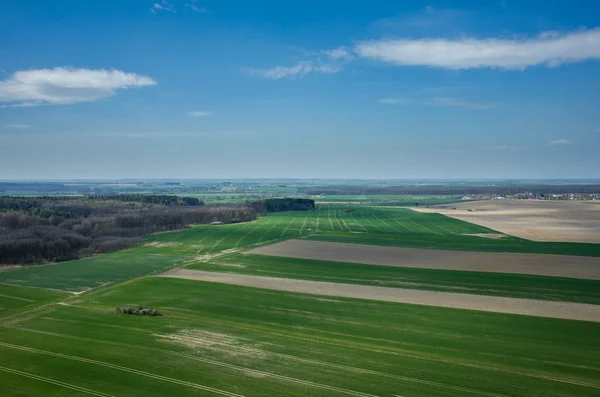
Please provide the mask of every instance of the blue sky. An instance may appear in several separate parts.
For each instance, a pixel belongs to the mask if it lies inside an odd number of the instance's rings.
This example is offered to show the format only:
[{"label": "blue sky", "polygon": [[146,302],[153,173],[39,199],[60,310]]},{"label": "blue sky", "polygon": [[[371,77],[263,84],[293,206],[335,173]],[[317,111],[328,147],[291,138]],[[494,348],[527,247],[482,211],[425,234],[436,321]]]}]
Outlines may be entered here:
[{"label": "blue sky", "polygon": [[4,0],[0,17],[0,179],[42,178],[311,178],[599,178],[600,170],[600,3],[592,1],[348,1],[276,1],[110,0]]}]

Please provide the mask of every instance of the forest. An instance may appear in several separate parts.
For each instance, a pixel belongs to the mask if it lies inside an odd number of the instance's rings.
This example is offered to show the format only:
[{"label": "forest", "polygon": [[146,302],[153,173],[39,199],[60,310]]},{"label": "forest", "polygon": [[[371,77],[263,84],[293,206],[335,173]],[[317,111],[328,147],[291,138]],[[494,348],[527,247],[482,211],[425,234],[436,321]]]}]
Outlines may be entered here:
[{"label": "forest", "polygon": [[315,209],[315,201],[311,199],[299,198],[274,198],[272,199],[268,199],[252,201],[248,201],[248,204],[253,207],[256,211],[260,213],[287,211],[306,211]]},{"label": "forest", "polygon": [[257,210],[249,205],[232,205],[204,206],[200,200],[184,197],[143,195],[131,195],[76,198],[68,197],[0,197],[0,265],[15,264],[29,264],[70,260],[131,247],[140,244],[141,237],[153,233],[181,229],[193,224],[208,224],[214,222],[230,223],[250,221],[256,219]]}]

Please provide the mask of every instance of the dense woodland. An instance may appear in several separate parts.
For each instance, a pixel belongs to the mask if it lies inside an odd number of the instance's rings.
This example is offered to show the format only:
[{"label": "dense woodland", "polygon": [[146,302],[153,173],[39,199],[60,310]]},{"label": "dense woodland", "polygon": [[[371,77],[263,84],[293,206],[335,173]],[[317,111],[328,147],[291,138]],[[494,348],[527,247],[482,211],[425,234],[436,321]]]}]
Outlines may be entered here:
[{"label": "dense woodland", "polygon": [[16,197],[0,196],[0,264],[28,264],[69,260],[131,247],[139,244],[142,236],[154,233],[181,229],[193,224],[209,224],[214,222],[231,223],[255,220],[257,213],[298,210],[313,210],[315,205],[314,200],[295,198],[271,199],[251,202],[241,205],[204,206],[202,201],[192,197],[180,197],[169,195],[124,194],[80,197]]},{"label": "dense woodland", "polygon": [[273,199],[269,199],[254,201],[249,201],[248,204],[254,208],[258,213],[289,211],[300,211],[315,210],[315,201],[311,199],[297,198],[275,198]]},{"label": "dense woodland", "polygon": [[[256,219],[257,210],[249,205],[237,205],[203,206],[198,202],[176,197],[174,202],[169,196],[162,196],[143,198],[139,195],[124,195],[124,198],[98,197],[77,198],[61,197],[0,197],[0,264],[28,264],[75,259],[99,253],[109,252],[134,246],[140,243],[140,237],[153,233],[181,229],[193,224],[208,224],[213,222],[234,223]],[[125,196],[129,196],[133,201],[127,201]]]}]

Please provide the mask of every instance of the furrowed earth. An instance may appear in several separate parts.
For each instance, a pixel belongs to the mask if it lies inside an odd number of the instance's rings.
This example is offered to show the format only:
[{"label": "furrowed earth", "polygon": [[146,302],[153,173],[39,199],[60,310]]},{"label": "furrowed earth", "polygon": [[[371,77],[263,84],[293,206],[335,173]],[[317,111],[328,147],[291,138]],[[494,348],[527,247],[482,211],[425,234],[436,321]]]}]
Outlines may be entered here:
[{"label": "furrowed earth", "polygon": [[[76,261],[9,269],[0,272],[0,381],[4,395],[63,395],[134,396],[162,395],[273,396],[597,396],[600,392],[600,281],[597,276],[600,244],[532,241],[495,229],[432,213],[419,213],[410,209],[343,204],[321,204],[315,211],[273,213],[249,223],[192,227],[185,230],[151,236],[135,248]],[[117,314],[115,307],[157,308],[162,317]],[[329,253],[323,258],[308,257],[325,245]],[[288,258],[291,246],[306,254],[301,258]],[[383,295],[405,299],[400,302],[381,299]],[[411,255],[410,268],[399,253]],[[362,259],[353,263],[350,253]],[[490,306],[503,302],[502,310]]]}]

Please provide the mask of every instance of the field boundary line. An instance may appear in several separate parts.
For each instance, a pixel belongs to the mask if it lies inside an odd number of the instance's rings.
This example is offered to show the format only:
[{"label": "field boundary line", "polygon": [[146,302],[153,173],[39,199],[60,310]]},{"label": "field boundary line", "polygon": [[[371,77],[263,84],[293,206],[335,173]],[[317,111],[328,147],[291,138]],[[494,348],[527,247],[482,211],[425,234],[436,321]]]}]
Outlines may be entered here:
[{"label": "field boundary line", "polygon": [[0,342],[0,346],[3,347],[15,350],[21,350],[36,354],[47,355],[60,358],[92,364],[126,372],[172,383],[190,387],[230,397],[243,397],[242,395],[194,383],[167,377],[118,365],[100,361],[59,353],[52,352],[34,348],[2,342]]},{"label": "field boundary line", "polygon": [[[73,291],[57,289],[55,288],[49,288],[36,286],[24,285],[15,284],[3,282],[0,282],[0,285],[12,286],[16,287],[29,288],[37,289],[46,290],[64,293],[67,294],[71,294],[74,292]],[[35,265],[36,267],[39,266],[45,266],[43,265]]]},{"label": "field boundary line", "polygon": [[286,228],[284,228],[280,236],[280,238],[283,238],[287,230],[291,228],[290,227],[293,223],[296,218],[297,217],[293,217],[289,224],[288,224]]},{"label": "field boundary line", "polygon": [[33,303],[37,302],[37,301],[20,297],[13,296],[4,294],[0,294],[0,297],[4,297],[6,298],[18,300],[26,302]]},{"label": "field boundary line", "polygon": [[37,375],[14,369],[0,366],[0,371],[6,372],[14,374],[44,382],[56,385],[73,390],[101,397],[114,397],[113,395],[100,393],[93,390],[88,389],[78,386],[63,382],[53,379],[44,377]]},{"label": "field boundary line", "polygon": [[262,242],[263,237],[266,235],[276,226],[283,220],[283,217],[280,217],[279,220],[269,227],[269,229],[267,229],[263,235],[259,238],[258,243]]},{"label": "field boundary line", "polygon": [[351,231],[350,227],[347,224],[343,218],[342,210],[337,206],[335,206],[335,210],[338,211],[339,211],[339,218],[348,231]]}]

